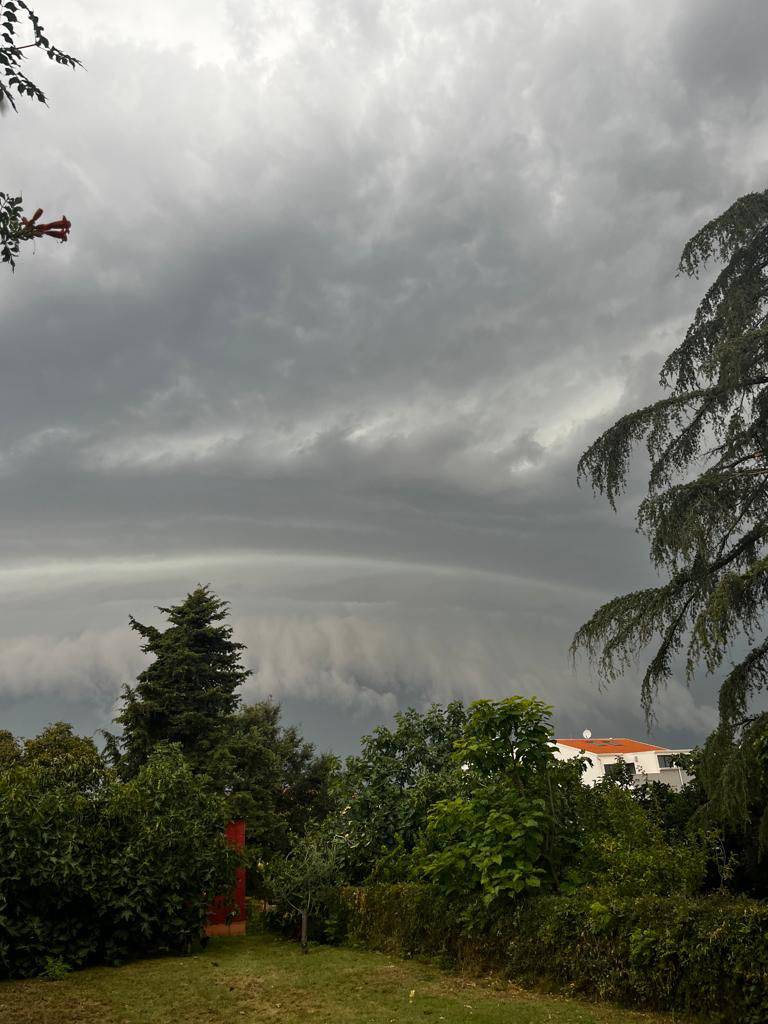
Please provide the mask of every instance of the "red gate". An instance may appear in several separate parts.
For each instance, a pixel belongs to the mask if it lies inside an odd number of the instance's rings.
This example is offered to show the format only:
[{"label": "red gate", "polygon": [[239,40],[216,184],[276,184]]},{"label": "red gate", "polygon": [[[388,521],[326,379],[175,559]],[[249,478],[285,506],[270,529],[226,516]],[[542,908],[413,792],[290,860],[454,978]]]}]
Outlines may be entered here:
[{"label": "red gate", "polygon": [[[207,917],[206,934],[210,936],[233,935],[244,935],[246,931],[246,908],[245,903],[246,869],[239,866],[236,870],[236,877],[234,889],[228,896],[219,896],[210,904]],[[237,850],[245,851],[245,820],[236,820],[228,823],[226,830],[226,837],[229,844]]]}]

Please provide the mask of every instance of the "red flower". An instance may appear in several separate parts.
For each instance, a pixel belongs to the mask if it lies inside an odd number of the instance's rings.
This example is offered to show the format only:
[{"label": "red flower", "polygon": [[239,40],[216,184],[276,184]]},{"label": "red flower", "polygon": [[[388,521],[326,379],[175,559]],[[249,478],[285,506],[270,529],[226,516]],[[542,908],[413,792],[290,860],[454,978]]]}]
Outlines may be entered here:
[{"label": "red flower", "polygon": [[47,223],[37,223],[39,217],[43,215],[43,210],[38,208],[30,219],[22,217],[22,223],[24,227],[24,236],[28,238],[47,236],[55,238],[63,242],[68,240],[71,223],[63,214],[59,220]]}]

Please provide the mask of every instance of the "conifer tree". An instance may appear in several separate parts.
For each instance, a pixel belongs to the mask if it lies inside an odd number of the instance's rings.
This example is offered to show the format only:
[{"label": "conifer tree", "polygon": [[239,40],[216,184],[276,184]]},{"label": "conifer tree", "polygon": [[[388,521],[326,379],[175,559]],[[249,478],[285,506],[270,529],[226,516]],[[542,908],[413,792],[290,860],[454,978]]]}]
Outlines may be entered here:
[{"label": "conifer tree", "polygon": [[652,562],[667,578],[661,585],[618,597],[600,607],[574,637],[574,651],[584,647],[605,679],[614,679],[643,647],[660,638],[642,679],[642,701],[650,716],[656,691],[671,676],[675,654],[684,653],[689,679],[700,664],[711,673],[719,667],[735,639],[745,635],[751,643],[751,652],[729,671],[719,694],[722,721],[737,723],[747,715],[751,697],[768,682],[768,635],[763,635],[762,620],[768,593],[768,258],[768,191],[744,196],[686,243],[679,270],[694,277],[712,257],[726,263],[702,300],[681,345],[671,353],[661,369],[660,384],[670,393],[653,404],[624,416],[593,443],[580,460],[578,472],[614,505],[625,484],[633,446],[645,438],[651,465],[648,494],[636,513],[639,530],[649,539]]},{"label": "conifer tree", "polygon": [[154,661],[138,676],[136,686],[124,686],[122,710],[115,720],[123,728],[122,736],[109,743],[113,755],[117,755],[121,771],[128,775],[134,775],[159,743],[177,743],[197,771],[206,772],[221,764],[220,752],[231,716],[239,706],[238,688],[251,673],[241,664],[241,653],[246,646],[232,640],[232,628],[225,624],[230,603],[219,599],[209,586],[199,585],[180,605],[159,608],[171,624],[164,630],[142,624],[131,616],[130,625],[143,638],[142,650],[154,656]]},{"label": "conifer tree", "polygon": [[712,259],[724,265],[700,302],[683,342],[671,353],[661,369],[660,384],[668,393],[652,404],[623,416],[590,446],[579,462],[579,474],[614,505],[625,486],[633,448],[644,439],[650,460],[649,488],[636,514],[638,528],[649,540],[652,562],[663,578],[659,585],[614,598],[596,610],[575,635],[571,651],[585,650],[602,678],[609,682],[625,670],[647,647],[653,645],[642,680],[642,703],[650,721],[656,695],[681,662],[689,683],[698,670],[714,674],[734,655],[719,690],[720,725],[706,746],[700,772],[713,812],[736,832],[759,834],[761,848],[768,852],[768,814],[755,782],[744,769],[746,748],[763,752],[761,775],[768,746],[768,716],[755,708],[755,698],[768,684],[768,633],[764,624],[768,595],[768,191],[745,195],[699,231],[684,247],[679,272],[695,277]]}]

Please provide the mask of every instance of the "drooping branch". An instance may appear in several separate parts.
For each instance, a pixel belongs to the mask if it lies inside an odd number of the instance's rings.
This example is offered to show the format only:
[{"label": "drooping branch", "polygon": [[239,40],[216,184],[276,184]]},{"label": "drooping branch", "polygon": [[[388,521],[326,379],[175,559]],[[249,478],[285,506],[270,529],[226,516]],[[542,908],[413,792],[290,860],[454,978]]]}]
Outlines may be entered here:
[{"label": "drooping branch", "polygon": [[[708,673],[718,669],[728,651],[739,638],[750,640],[762,626],[768,597],[768,260],[768,191],[744,196],[706,226],[684,247],[679,271],[694,276],[713,258],[726,263],[704,296],[681,345],[664,361],[659,382],[672,393],[621,418],[592,444],[578,463],[579,481],[586,479],[615,506],[618,495],[624,490],[635,447],[644,440],[651,463],[648,494],[639,505],[636,525],[649,541],[651,558],[657,569],[670,573],[662,585],[617,597],[601,606],[573,637],[572,654],[584,649],[599,675],[608,682],[627,669],[648,645],[656,643],[643,676],[640,699],[650,719],[657,690],[672,676],[677,657],[684,654],[687,677],[692,680],[700,664]],[[724,725],[744,717],[750,698],[767,680],[768,641],[763,641],[729,672],[721,692],[720,711]]]}]

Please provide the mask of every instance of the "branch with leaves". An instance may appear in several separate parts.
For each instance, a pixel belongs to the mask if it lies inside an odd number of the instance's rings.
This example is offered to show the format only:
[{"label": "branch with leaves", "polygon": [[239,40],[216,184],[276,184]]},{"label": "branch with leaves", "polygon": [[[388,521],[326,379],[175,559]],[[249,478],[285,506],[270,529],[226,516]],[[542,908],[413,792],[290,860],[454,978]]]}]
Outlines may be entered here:
[{"label": "branch with leaves", "polygon": [[[25,74],[24,63],[29,57],[28,51],[38,50],[55,63],[73,69],[82,66],[80,61],[51,44],[35,11],[23,0],[0,0],[0,114],[8,107],[18,112],[17,99],[21,97],[48,104],[44,92]],[[45,236],[55,238],[62,242],[67,240],[71,225],[65,216],[47,224],[37,223],[43,211],[39,210],[29,219],[22,217],[22,197],[0,191],[0,260],[14,268],[23,241]],[[23,42],[29,36],[30,42]]]}]

